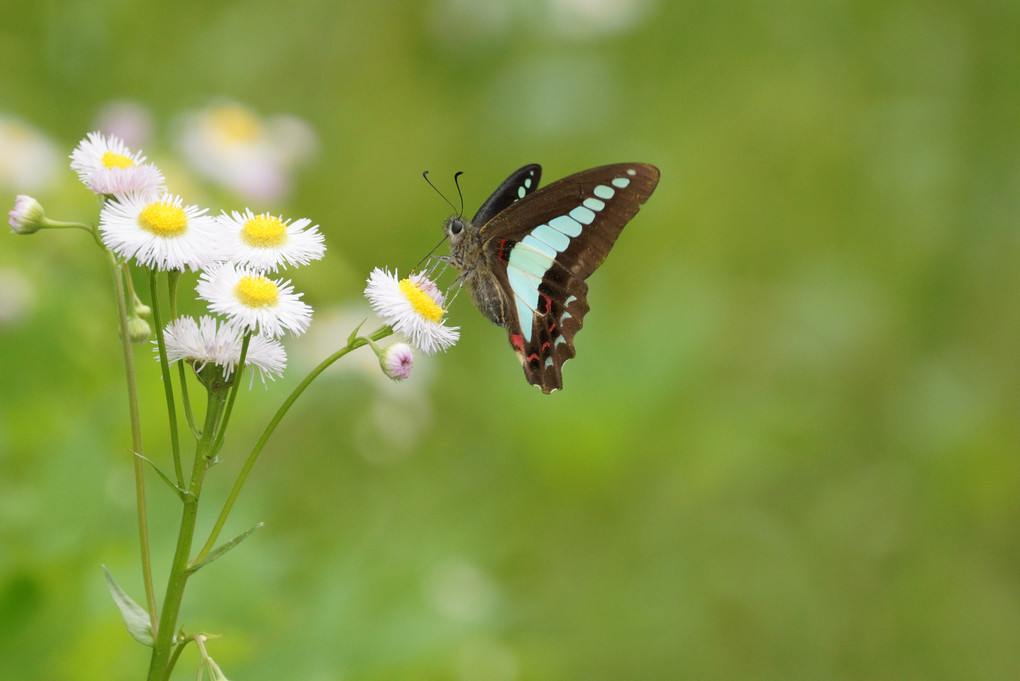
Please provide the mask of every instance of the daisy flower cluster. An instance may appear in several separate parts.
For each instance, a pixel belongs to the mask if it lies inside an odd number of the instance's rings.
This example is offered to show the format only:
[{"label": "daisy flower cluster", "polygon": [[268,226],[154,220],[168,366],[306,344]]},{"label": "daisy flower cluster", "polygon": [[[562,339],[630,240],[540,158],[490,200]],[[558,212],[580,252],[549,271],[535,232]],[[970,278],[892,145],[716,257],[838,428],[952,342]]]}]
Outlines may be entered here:
[{"label": "daisy flower cluster", "polygon": [[[207,364],[218,366],[223,377],[230,377],[239,362],[244,338],[251,334],[244,365],[254,367],[264,379],[281,375],[287,358],[279,339],[285,334],[301,335],[309,327],[312,311],[289,281],[275,276],[279,270],[321,259],[325,250],[323,235],[307,218],[291,221],[268,214],[255,214],[248,209],[212,217],[206,209],[184,203],[182,198],[166,191],[160,170],[117,138],[91,132],[71,154],[71,167],[87,187],[105,198],[98,229],[103,244],[120,258],[156,271],[199,271],[197,294],[213,314],[198,319],[183,317],[169,322],[164,333],[168,361],[188,361],[200,372]],[[23,213],[34,207],[26,201],[20,206]]]},{"label": "daisy flower cluster", "polygon": [[[186,361],[200,372],[209,365],[217,366],[224,378],[229,378],[240,363],[244,337],[251,336],[243,363],[259,371],[263,380],[281,375],[287,358],[279,339],[285,334],[300,335],[307,330],[313,313],[289,280],[279,276],[279,271],[321,259],[325,250],[323,235],[308,219],[289,220],[266,213],[258,214],[248,209],[210,216],[208,209],[189,204],[166,188],[161,170],[117,137],[93,131],[72,152],[70,165],[84,185],[103,198],[97,233],[103,244],[120,259],[157,272],[198,272],[197,296],[208,305],[209,315],[171,320],[162,333],[169,362]],[[396,381],[407,379],[413,367],[412,347],[430,355],[450,347],[459,339],[459,328],[445,325],[446,305],[445,295],[433,281],[421,273],[404,278],[378,267],[369,276],[365,293],[372,308],[389,328],[407,339],[382,350],[369,338],[385,375]],[[24,235],[45,227],[70,226],[47,219],[41,205],[29,196],[19,196],[10,215],[11,230]],[[140,331],[131,335],[144,339],[148,334],[148,323],[138,323]]]},{"label": "daisy flower cluster", "polygon": [[[102,246],[114,280],[129,396],[136,493],[148,610],[128,596],[106,572],[107,583],[131,636],[153,648],[149,673],[169,678],[180,650],[177,619],[187,575],[235,546],[256,528],[221,544],[218,537],[254,462],[282,416],[316,376],[349,352],[367,344],[375,351],[384,374],[396,382],[410,377],[414,362],[412,347],[429,355],[448,348],[458,339],[459,329],[445,326],[446,296],[424,273],[402,278],[381,268],[371,272],[365,294],[385,325],[370,334],[359,335],[360,323],[342,347],[317,365],[291,392],[249,455],[203,547],[190,559],[203,478],[221,450],[243,370],[266,381],[282,375],[288,361],[281,337],[302,335],[310,325],[312,309],[282,272],[321,259],[325,251],[323,234],[309,221],[244,210],[215,215],[169,191],[160,168],[116,136],[92,132],[70,154],[70,165],[87,188],[101,197],[98,225],[50,220],[38,200],[19,194],[9,215],[12,233],[27,235],[46,228],[84,229]],[[172,435],[186,432],[178,424],[170,363],[179,363],[182,405],[196,442],[190,479],[186,476],[179,437],[170,438],[173,474],[163,473],[156,463],[142,456],[142,430],[130,342],[143,342],[151,336],[150,317],[156,321],[156,351],[164,383]],[[185,506],[162,609],[158,614],[151,570],[143,460],[152,465],[160,476],[178,491]],[[208,404],[201,430],[196,425],[182,363],[190,364],[207,390]],[[195,294],[207,309],[196,317],[176,315],[178,296],[185,271],[196,281]],[[132,285],[139,269],[146,270],[153,297],[149,307],[140,301]],[[204,651],[204,636],[192,637],[205,661],[199,670],[223,679],[221,670]],[[407,339],[380,350],[376,342],[396,332]],[[242,126],[233,132],[244,133],[244,116],[229,110],[228,123]],[[238,138],[257,147],[259,131]],[[165,273],[167,295],[159,293],[161,273]]]}]

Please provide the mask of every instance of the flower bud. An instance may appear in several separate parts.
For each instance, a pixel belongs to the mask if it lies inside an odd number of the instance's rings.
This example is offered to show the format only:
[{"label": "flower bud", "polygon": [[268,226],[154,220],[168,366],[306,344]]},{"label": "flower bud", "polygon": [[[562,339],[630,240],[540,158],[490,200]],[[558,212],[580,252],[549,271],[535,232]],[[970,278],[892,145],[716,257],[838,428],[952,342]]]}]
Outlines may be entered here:
[{"label": "flower bud", "polygon": [[401,381],[407,379],[411,374],[413,366],[413,356],[411,348],[408,344],[400,342],[391,345],[382,350],[379,355],[381,367],[385,375],[395,381]]},{"label": "flower bud", "polygon": [[147,341],[150,337],[152,332],[150,324],[146,320],[139,316],[133,316],[128,319],[127,326],[128,337],[132,343],[141,343]]},{"label": "flower bud", "polygon": [[9,213],[10,217],[9,223],[12,231],[18,234],[33,234],[44,226],[45,214],[42,206],[35,198],[25,195],[17,195],[14,206]]},{"label": "flower bud", "polygon": [[134,314],[142,318],[147,319],[151,318],[152,310],[149,306],[143,303],[136,298],[134,302],[134,306],[133,310]]}]

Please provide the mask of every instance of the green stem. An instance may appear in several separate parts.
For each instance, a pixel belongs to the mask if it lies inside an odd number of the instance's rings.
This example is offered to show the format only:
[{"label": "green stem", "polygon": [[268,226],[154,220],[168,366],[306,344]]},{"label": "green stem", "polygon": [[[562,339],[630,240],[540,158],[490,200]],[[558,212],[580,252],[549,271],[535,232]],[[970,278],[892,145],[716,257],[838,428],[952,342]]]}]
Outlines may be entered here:
[{"label": "green stem", "polygon": [[219,425],[219,429],[212,448],[212,455],[215,456],[221,448],[223,444],[230,417],[239,387],[241,382],[247,354],[252,334],[249,330],[244,336],[237,366],[235,370],[224,417]]},{"label": "green stem", "polygon": [[177,294],[181,275],[181,271],[177,270],[172,270],[168,272],[168,295],[171,319],[176,319],[178,315]]},{"label": "green stem", "polygon": [[130,269],[125,262],[122,266],[125,273],[125,282],[127,294],[130,298],[128,308],[129,306],[129,313],[135,314],[138,307],[143,304],[137,294],[132,277],[130,275]]},{"label": "green stem", "polygon": [[[181,396],[181,401],[188,426],[196,440],[202,436],[196,424],[190,399],[187,378],[192,369],[186,362],[178,362],[177,366]],[[179,283],[181,275],[180,271],[173,270],[168,273],[168,286],[170,306],[170,319],[174,320],[179,317],[177,304]]]},{"label": "green stem", "polygon": [[63,229],[69,228],[80,229],[95,233],[95,227],[86,223],[59,221],[44,217],[41,221],[42,226],[46,228]]},{"label": "green stem", "polygon": [[225,390],[210,390],[208,400],[202,438],[198,441],[188,492],[183,499],[183,507],[178,539],[160,617],[161,625],[156,636],[148,674],[148,681],[167,681],[172,669],[171,652],[175,644],[175,633],[185,586],[189,575],[189,560],[197,518],[199,499],[205,474],[210,464],[210,451],[213,437],[225,406]]},{"label": "green stem", "polygon": [[193,562],[197,563],[204,559],[213,548],[249,474],[263,448],[279,423],[292,405],[314,379],[333,363],[353,350],[393,334],[392,327],[384,326],[365,338],[361,336],[350,338],[347,345],[328,357],[310,372],[285,400],[267,426],[245,462],[230,492],[207,540]]},{"label": "green stem", "polygon": [[167,667],[170,671],[174,668],[180,656],[190,639],[190,637],[186,636],[173,647],[173,650],[167,662]]},{"label": "green stem", "polygon": [[179,383],[181,387],[181,401],[184,406],[185,415],[189,428],[196,440],[202,436],[195,422],[193,411],[191,406],[190,397],[187,381],[189,373],[194,373],[191,365],[185,362],[178,362],[178,373]]},{"label": "green stem", "polygon": [[125,296],[124,278],[128,274],[121,270],[120,264],[112,252],[107,251],[108,262],[113,280],[117,304],[122,350],[125,367],[131,428],[136,500],[143,580],[151,627],[154,632],[158,629],[157,609],[155,599],[151,565],[151,555],[147,519],[147,507],[145,485],[140,413],[138,403],[137,385],[134,367],[132,345],[128,330],[127,304]]},{"label": "green stem", "polygon": [[184,487],[183,467],[181,458],[178,423],[171,376],[167,357],[164,333],[164,327],[159,300],[157,284],[157,270],[151,269],[149,274],[150,296],[161,369],[162,381],[164,389],[169,425],[171,447],[178,487]]}]

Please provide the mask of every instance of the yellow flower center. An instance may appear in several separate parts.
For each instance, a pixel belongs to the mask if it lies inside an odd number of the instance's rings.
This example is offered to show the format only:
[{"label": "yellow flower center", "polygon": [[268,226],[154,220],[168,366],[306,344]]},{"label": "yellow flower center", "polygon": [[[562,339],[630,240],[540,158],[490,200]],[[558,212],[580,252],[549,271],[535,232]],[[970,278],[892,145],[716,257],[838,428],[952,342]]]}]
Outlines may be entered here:
[{"label": "yellow flower center", "polygon": [[209,117],[211,124],[217,133],[222,136],[223,140],[228,143],[246,143],[258,139],[261,134],[261,124],[257,117],[247,109],[241,106],[228,104],[216,107],[210,112]]},{"label": "yellow flower center", "polygon": [[167,202],[158,201],[147,204],[139,214],[137,221],[140,228],[158,236],[166,238],[179,236],[187,230],[188,222],[187,215],[183,209]]},{"label": "yellow flower center", "polygon": [[115,153],[111,151],[106,151],[103,155],[101,161],[105,168],[119,168],[132,167],[136,165],[134,161],[130,158],[121,154]]},{"label": "yellow flower center", "polygon": [[434,300],[424,291],[410,279],[403,279],[398,284],[399,288],[414,310],[422,317],[430,321],[437,323],[441,321],[444,313],[443,308],[436,304]]},{"label": "yellow flower center", "polygon": [[287,240],[286,226],[279,218],[264,214],[246,220],[242,232],[242,240],[250,246],[258,248],[269,248],[282,246]]},{"label": "yellow flower center", "polygon": [[234,290],[236,298],[247,307],[258,308],[270,307],[276,304],[279,296],[279,290],[275,283],[262,275],[245,275],[238,282]]}]

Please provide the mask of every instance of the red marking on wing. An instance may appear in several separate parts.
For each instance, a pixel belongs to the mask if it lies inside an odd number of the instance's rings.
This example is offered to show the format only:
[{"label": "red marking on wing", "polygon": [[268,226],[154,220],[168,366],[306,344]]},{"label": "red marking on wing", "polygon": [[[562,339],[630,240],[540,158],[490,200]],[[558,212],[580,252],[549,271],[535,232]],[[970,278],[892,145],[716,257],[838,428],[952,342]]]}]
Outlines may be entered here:
[{"label": "red marking on wing", "polygon": [[548,314],[551,308],[551,300],[549,296],[544,293],[540,292],[540,297],[538,303],[538,313],[543,315]]},{"label": "red marking on wing", "polygon": [[519,352],[523,353],[524,349],[523,340],[523,336],[520,334],[510,334],[510,341],[513,347]]},{"label": "red marking on wing", "polygon": [[508,238],[504,238],[499,241],[497,254],[498,259],[506,265],[508,264],[508,257],[507,252],[509,249],[508,247],[513,245]]}]

